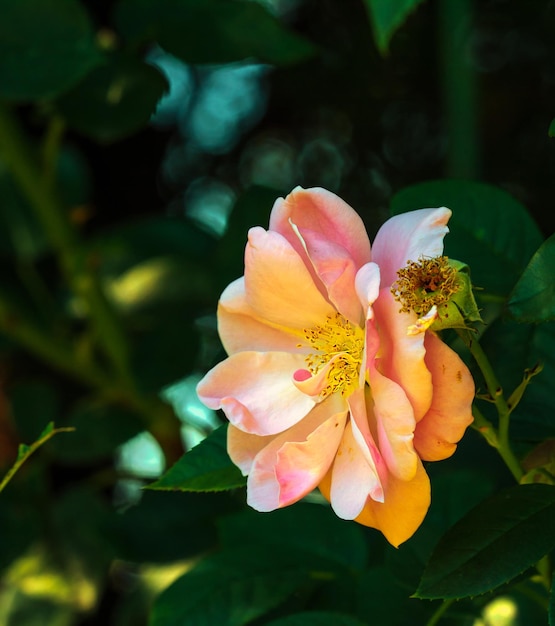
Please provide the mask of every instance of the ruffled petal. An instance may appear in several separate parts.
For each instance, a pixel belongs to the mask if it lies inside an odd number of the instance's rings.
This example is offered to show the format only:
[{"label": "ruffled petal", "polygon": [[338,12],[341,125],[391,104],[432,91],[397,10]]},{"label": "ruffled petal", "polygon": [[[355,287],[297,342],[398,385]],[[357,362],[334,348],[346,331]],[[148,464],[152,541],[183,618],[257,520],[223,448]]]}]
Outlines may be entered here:
[{"label": "ruffled petal", "polygon": [[331,506],[338,517],[348,520],[355,519],[361,512],[369,496],[369,486],[374,484],[376,479],[375,470],[368,463],[361,451],[354,437],[350,420],[345,429],[333,466],[331,475],[330,496]]},{"label": "ruffled petal", "polygon": [[232,424],[245,432],[260,435],[271,435],[282,432],[305,417],[315,405],[316,400],[298,390],[293,383],[293,373],[304,364],[303,355],[277,352],[262,353],[256,352],[238,352],[220,363],[207,373],[197,386],[197,394],[205,405],[215,410],[222,409]]},{"label": "ruffled petal", "polygon": [[366,399],[366,389],[362,387],[353,392],[348,399],[349,404],[353,436],[372,471],[374,477],[368,484],[368,493],[371,498],[377,501],[383,501],[383,488],[380,478],[380,473],[386,472],[386,467],[371,431]]},{"label": "ruffled petal", "polygon": [[431,493],[429,479],[420,461],[418,461],[415,477],[409,481],[400,480],[391,474],[388,475],[384,486],[384,503],[368,499],[362,513],[354,520],[360,523],[380,530],[391,544],[396,547],[411,537],[421,524],[429,508]]},{"label": "ruffled petal", "polygon": [[419,421],[429,409],[431,405],[433,391],[431,375],[425,363],[424,333],[413,335],[407,334],[407,328],[416,321],[415,314],[399,313],[399,306],[388,289],[382,289],[373,307],[376,321],[379,327],[380,339],[380,370],[383,375],[400,385],[409,399],[414,410],[415,419]]},{"label": "ruffled petal", "polygon": [[355,288],[361,304],[365,312],[366,319],[371,319],[373,315],[372,305],[378,297],[380,286],[380,271],[379,267],[376,263],[370,262],[361,267],[357,273],[355,281]]},{"label": "ruffled petal", "polygon": [[[358,268],[370,260],[370,245],[364,224],[359,216],[351,207],[335,194],[321,188],[304,189],[298,187],[284,199],[280,198],[275,203],[271,213],[269,228],[283,235],[300,254],[302,254],[302,245],[290,225],[290,221],[294,223],[302,234],[305,241],[309,242],[313,233],[318,234],[320,239],[338,245],[346,250]],[[310,236],[304,231],[310,231]]]},{"label": "ruffled petal", "polygon": [[432,258],[441,255],[443,251],[443,239],[448,230],[446,225],[451,215],[451,211],[444,207],[432,209],[423,209],[412,211],[395,216],[386,221],[379,230],[372,245],[372,260],[380,266],[383,285],[391,286],[397,280],[397,271],[407,265],[407,261],[417,261],[422,257]]},{"label": "ruffled petal", "polygon": [[235,465],[238,466],[244,476],[248,475],[251,471],[254,460],[258,453],[279,435],[260,436],[244,432],[229,423],[227,433],[227,451],[230,458]]},{"label": "ruffled petal", "polygon": [[333,315],[336,311],[322,296],[302,259],[286,239],[277,233],[256,227],[249,230],[249,240],[245,253],[245,290],[247,302],[258,318],[279,326],[283,325],[295,329],[311,328],[319,324],[329,315]]},{"label": "ruffled petal", "polygon": [[356,264],[345,248],[333,242],[326,240],[318,233],[307,229],[300,232],[296,225],[291,223],[292,227],[296,233],[318,279],[324,285],[327,297],[341,314],[354,324],[360,324],[362,309],[354,288],[356,271]]},{"label": "ruffled petal", "polygon": [[432,375],[434,393],[430,410],[418,424],[415,432],[414,445],[420,457],[427,461],[435,461],[447,458],[453,454],[456,448],[456,444],[462,437],[469,424],[473,421],[472,412],[472,403],[475,392],[474,382],[468,369],[456,353],[432,333],[427,333],[425,342],[426,350],[426,363]]},{"label": "ruffled petal", "polygon": [[245,292],[244,277],[231,283],[224,291],[220,299],[218,310],[218,329],[221,340],[226,351],[229,355],[242,351],[256,351],[299,352],[299,332],[286,326],[286,319],[279,325],[271,325],[256,317],[254,310],[248,303]]},{"label": "ruffled petal", "polygon": [[258,511],[270,511],[293,503],[299,500],[315,488],[328,470],[335,456],[344,428],[347,416],[347,407],[339,396],[330,398],[316,407],[305,419],[277,437],[257,455],[251,469],[247,483],[247,503]]},{"label": "ruffled petal", "polygon": [[402,387],[392,380],[381,374],[376,368],[375,359],[379,346],[379,338],[373,322],[369,321],[367,325],[367,353],[368,373],[373,402],[373,411],[377,430],[380,452],[389,470],[393,475],[402,480],[411,480],[416,473],[418,460],[413,444],[415,421],[413,408]]}]

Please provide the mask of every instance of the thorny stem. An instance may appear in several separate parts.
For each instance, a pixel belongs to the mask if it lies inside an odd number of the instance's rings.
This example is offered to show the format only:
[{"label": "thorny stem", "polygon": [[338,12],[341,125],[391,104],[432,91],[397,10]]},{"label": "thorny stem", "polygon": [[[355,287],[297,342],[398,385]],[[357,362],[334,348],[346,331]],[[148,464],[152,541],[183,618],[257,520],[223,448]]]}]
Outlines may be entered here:
[{"label": "thorny stem", "polygon": [[497,410],[499,419],[499,425],[497,431],[474,405],[473,412],[476,421],[475,426],[485,437],[489,444],[496,448],[498,452],[518,483],[523,478],[524,473],[510,446],[509,435],[509,424],[511,411],[505,399],[501,385],[495,374],[487,356],[479,343],[468,330],[461,330],[457,332],[470,351],[484,377],[489,395]]}]

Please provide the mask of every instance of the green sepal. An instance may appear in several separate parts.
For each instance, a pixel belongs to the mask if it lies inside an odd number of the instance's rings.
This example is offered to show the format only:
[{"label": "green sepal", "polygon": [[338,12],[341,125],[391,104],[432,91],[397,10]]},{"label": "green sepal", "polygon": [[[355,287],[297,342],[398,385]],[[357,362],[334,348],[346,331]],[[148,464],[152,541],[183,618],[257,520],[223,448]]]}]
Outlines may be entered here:
[{"label": "green sepal", "polygon": [[459,261],[452,259],[448,259],[448,265],[456,270],[456,291],[449,301],[438,306],[438,316],[431,326],[431,330],[439,331],[451,328],[470,328],[469,323],[483,322],[474,295],[470,275],[470,269],[468,265]]}]

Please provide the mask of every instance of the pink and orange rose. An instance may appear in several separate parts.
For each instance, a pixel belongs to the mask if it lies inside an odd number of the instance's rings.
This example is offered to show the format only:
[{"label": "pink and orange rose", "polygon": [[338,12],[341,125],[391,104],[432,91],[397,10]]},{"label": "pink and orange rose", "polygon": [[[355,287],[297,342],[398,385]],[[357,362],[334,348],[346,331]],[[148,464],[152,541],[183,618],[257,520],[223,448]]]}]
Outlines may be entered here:
[{"label": "pink and orange rose", "polygon": [[199,397],[211,409],[222,409],[229,420],[227,452],[247,477],[247,502],[258,511],[269,511],[292,504],[318,487],[339,517],[377,528],[395,547],[410,537],[422,522],[430,503],[430,483],[422,462],[449,458],[472,419],[473,381],[465,364],[430,328],[438,313],[435,304],[426,311],[410,306],[411,298],[400,300],[401,283],[410,289],[410,275],[422,267],[422,259],[439,259],[427,290],[441,292],[441,263],[444,237],[451,212],[447,208],[421,209],[393,217],[382,226],[371,246],[361,218],[343,200],[324,189],[295,189],[286,199],[278,199],[272,209],[268,231],[256,226],[249,231],[244,276],[228,286],[221,297],[218,312],[219,334],[229,357],[206,374],[197,389]]}]

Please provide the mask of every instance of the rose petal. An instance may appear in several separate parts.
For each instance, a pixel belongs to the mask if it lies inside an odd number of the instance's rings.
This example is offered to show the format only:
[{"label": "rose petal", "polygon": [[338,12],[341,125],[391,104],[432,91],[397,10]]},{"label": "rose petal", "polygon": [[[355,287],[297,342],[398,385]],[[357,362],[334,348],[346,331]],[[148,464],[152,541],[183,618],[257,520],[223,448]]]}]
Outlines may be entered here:
[{"label": "rose petal", "polygon": [[368,492],[370,497],[377,501],[383,501],[383,488],[379,477],[380,473],[386,471],[386,467],[369,427],[369,419],[365,396],[365,390],[363,387],[354,391],[348,399],[350,411],[352,429],[354,438],[374,475],[374,479],[368,484]]},{"label": "rose petal", "polygon": [[357,442],[354,437],[350,420],[345,429],[333,466],[331,474],[330,499],[331,505],[336,515],[342,519],[351,520],[356,518],[361,512],[369,496],[370,488],[375,489],[375,484],[378,479],[374,468],[369,465]]},{"label": "rose petal", "polygon": [[356,269],[355,263],[346,249],[339,245],[325,239],[318,233],[306,229],[301,232],[294,223],[290,224],[296,233],[306,253],[316,275],[326,288],[327,297],[341,314],[354,324],[359,324],[361,320],[362,310],[354,288]]},{"label": "rose petal", "polygon": [[270,511],[291,504],[300,499],[315,488],[328,470],[336,454],[346,421],[347,407],[339,396],[334,396],[317,406],[305,419],[277,437],[257,455],[248,478],[247,487],[247,503],[258,511]]},{"label": "rose petal", "polygon": [[197,386],[197,394],[205,405],[215,410],[221,408],[233,425],[248,433],[263,435],[270,435],[282,432],[306,416],[317,401],[297,389],[293,383],[293,373],[304,365],[303,355],[277,352],[262,353],[254,352],[240,352],[231,356],[211,369]]},{"label": "rose petal", "polygon": [[400,480],[391,474],[388,475],[384,487],[384,503],[368,499],[362,513],[356,518],[357,522],[380,530],[391,544],[396,547],[411,537],[421,524],[426,514],[430,504],[430,486],[429,479],[420,461],[418,461],[415,477],[409,481]]},{"label": "rose petal", "polygon": [[249,230],[249,240],[245,253],[245,290],[247,302],[254,311],[257,318],[279,326],[285,324],[294,329],[310,328],[322,323],[328,315],[335,315],[335,310],[322,296],[303,261],[287,240],[277,233],[266,231],[258,226]]},{"label": "rose petal", "polygon": [[231,283],[224,291],[220,299],[218,310],[218,329],[221,340],[226,352],[230,355],[240,351],[270,351],[299,352],[298,344],[300,340],[299,332],[284,325],[272,325],[256,317],[254,310],[247,303],[244,284],[244,276]]},{"label": "rose petal", "polygon": [[253,462],[258,453],[279,435],[261,436],[247,433],[237,428],[229,423],[227,433],[227,451],[233,463],[238,466],[244,476],[248,475],[251,471]]},{"label": "rose petal", "polygon": [[378,298],[373,305],[375,320],[380,330],[380,371],[388,378],[400,385],[409,399],[413,408],[416,421],[420,420],[429,409],[431,405],[433,389],[431,375],[425,363],[424,333],[413,335],[407,335],[407,329],[416,319],[415,315],[404,313],[399,313],[399,306],[388,289],[382,289]]},{"label": "rose petal", "polygon": [[355,283],[356,291],[362,306],[366,314],[366,319],[371,319],[373,315],[372,305],[378,297],[380,285],[380,271],[379,266],[375,263],[371,262],[366,264],[359,269],[356,276]]},{"label": "rose petal", "polygon": [[473,420],[471,407],[475,392],[474,382],[468,369],[457,354],[432,333],[427,333],[425,342],[426,350],[426,363],[432,375],[434,392],[430,410],[418,424],[415,431],[414,446],[423,460],[432,461],[445,459],[452,455],[456,448],[456,444],[462,437],[467,427]]},{"label": "rose petal", "polygon": [[373,404],[373,411],[377,430],[380,452],[390,472],[401,480],[410,480],[415,476],[417,465],[417,456],[413,446],[414,429],[416,423],[412,406],[403,388],[395,382],[380,373],[376,367],[375,358],[380,345],[380,339],[373,322],[369,321],[367,325],[367,354],[368,372]]},{"label": "rose petal", "polygon": [[[370,245],[364,224],[360,217],[351,207],[335,194],[321,188],[304,189],[298,187],[284,199],[279,199],[275,202],[270,218],[270,229],[282,234],[301,255],[302,247],[290,225],[290,220],[295,224],[311,248],[310,239],[313,233],[318,233],[321,239],[340,246],[345,249],[353,260],[357,269],[370,260]],[[308,236],[304,231],[311,231]]]},{"label": "rose petal", "polygon": [[417,261],[422,257],[433,257],[440,256],[443,252],[443,239],[448,230],[446,225],[451,215],[451,211],[444,207],[432,209],[423,209],[412,211],[395,216],[386,221],[379,230],[372,245],[372,260],[380,266],[382,285],[391,286],[397,279],[397,271],[406,266],[408,260]]}]

